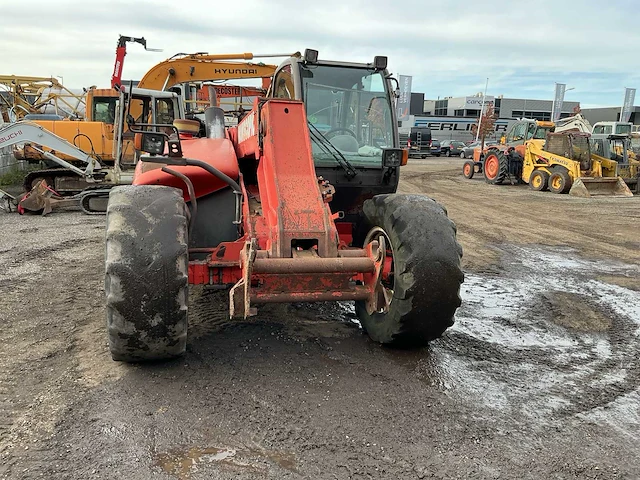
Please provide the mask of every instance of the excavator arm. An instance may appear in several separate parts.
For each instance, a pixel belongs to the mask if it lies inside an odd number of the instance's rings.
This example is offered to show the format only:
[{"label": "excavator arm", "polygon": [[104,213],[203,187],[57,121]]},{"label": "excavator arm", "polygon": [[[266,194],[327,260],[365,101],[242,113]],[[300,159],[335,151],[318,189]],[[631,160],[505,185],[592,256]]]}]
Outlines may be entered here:
[{"label": "excavator arm", "polygon": [[581,132],[592,133],[593,129],[592,125],[590,123],[583,115],[578,113],[576,115],[558,120],[556,123],[555,132],[558,133],[563,131],[576,130]]},{"label": "excavator arm", "polygon": [[277,66],[269,64],[235,61],[228,60],[251,60],[258,57],[275,57],[284,55],[262,55],[258,56],[251,53],[242,53],[240,54],[222,54],[218,55],[200,54],[194,54],[171,58],[159,63],[150,69],[139,82],[138,87],[157,90],[165,90],[177,84],[188,82],[259,78],[263,78],[263,88],[267,88]]},{"label": "excavator arm", "polygon": [[[40,126],[34,123],[22,121],[10,125],[0,129],[0,148],[11,146],[24,143],[30,143],[32,147],[39,151],[43,155],[61,166],[70,170],[89,181],[93,176],[95,170],[99,170],[101,167],[97,160],[91,157],[84,152],[68,142]],[[87,165],[85,171],[79,168],[49,152],[36,147],[39,146],[44,146],[62,154],[75,158]]]}]

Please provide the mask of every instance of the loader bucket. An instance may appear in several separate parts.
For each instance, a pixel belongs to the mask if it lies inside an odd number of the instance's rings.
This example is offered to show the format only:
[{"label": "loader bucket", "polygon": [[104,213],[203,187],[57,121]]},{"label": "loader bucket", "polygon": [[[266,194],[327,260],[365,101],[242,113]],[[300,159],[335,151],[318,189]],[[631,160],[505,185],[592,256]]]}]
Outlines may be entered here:
[{"label": "loader bucket", "polygon": [[579,177],[574,181],[572,186],[569,191],[569,195],[581,197],[604,196],[613,196],[632,197],[633,195],[622,177]]}]

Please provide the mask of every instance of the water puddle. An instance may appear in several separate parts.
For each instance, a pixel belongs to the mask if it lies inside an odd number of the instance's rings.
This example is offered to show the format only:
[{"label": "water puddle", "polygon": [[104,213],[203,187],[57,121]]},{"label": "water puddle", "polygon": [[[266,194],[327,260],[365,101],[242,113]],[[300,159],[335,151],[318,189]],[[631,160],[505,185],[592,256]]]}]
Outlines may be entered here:
[{"label": "water puddle", "polygon": [[607,278],[623,277],[627,282],[640,283],[640,270],[638,266],[581,259],[573,249],[507,245],[501,248],[503,272],[498,276],[485,276],[467,273],[460,292],[464,302],[456,314],[456,322],[443,339],[433,344],[428,362],[418,365],[427,380],[434,371],[433,362],[439,363],[440,385],[466,397],[472,396],[491,410],[519,418],[534,418],[542,422],[591,411],[597,420],[615,416],[615,411],[627,408],[622,398],[636,398],[640,385],[638,374],[626,368],[640,353],[640,303],[638,292],[601,280]]},{"label": "water puddle", "polygon": [[193,473],[200,472],[213,466],[246,473],[265,474],[270,468],[277,467],[295,473],[297,472],[295,458],[291,453],[270,451],[257,446],[244,446],[240,448],[220,447],[192,447],[181,449],[173,449],[167,452],[157,454],[155,464],[165,472],[181,480],[188,480]]}]

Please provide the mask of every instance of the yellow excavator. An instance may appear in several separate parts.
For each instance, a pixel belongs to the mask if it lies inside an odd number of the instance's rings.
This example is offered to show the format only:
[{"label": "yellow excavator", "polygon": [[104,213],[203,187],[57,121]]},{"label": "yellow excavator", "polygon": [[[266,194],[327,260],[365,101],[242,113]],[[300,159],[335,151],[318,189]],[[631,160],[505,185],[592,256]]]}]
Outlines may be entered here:
[{"label": "yellow excavator", "polygon": [[[122,36],[119,41],[111,89],[90,88],[86,96],[86,121],[57,120],[53,121],[41,120],[32,122],[96,159],[102,164],[106,183],[111,184],[126,183],[129,176],[125,172],[134,168],[139,152],[135,149],[134,139],[125,122],[123,135],[118,138],[114,133],[120,97],[125,91],[134,98],[129,103],[129,112],[137,123],[171,124],[173,119],[188,116],[183,106],[188,103],[190,89],[183,86],[197,82],[245,79],[261,79],[264,92],[268,87],[277,66],[247,61],[260,57],[277,57],[285,54],[259,55],[248,53],[214,55],[203,53],[177,55],[152,67],[134,87],[122,85],[121,78],[124,54],[124,44],[128,41],[145,40]],[[78,158],[36,141],[26,141],[14,151],[15,158],[28,160],[32,162],[43,161],[50,167],[43,171],[30,172],[24,180],[24,192],[29,192],[44,178],[49,186],[59,193],[65,195],[77,195],[90,186],[72,170],[61,168],[59,162],[52,162],[52,155],[63,161],[74,163]],[[180,90],[181,109],[177,109],[172,98],[166,97]],[[216,101],[216,94],[214,90],[210,101]]]},{"label": "yellow excavator", "polygon": [[473,171],[477,168],[484,173],[485,180],[492,184],[501,184],[508,180],[512,183],[524,182],[537,191],[547,190],[559,194],[568,193],[574,196],[590,197],[595,195],[604,196],[633,196],[625,182],[619,175],[616,161],[592,155],[590,141],[591,133],[568,130],[555,133],[555,126],[553,122],[524,119],[514,125],[501,145],[488,147],[481,158],[471,162],[466,162],[462,172],[469,178],[468,171]]},{"label": "yellow excavator", "polygon": [[[84,151],[90,153],[106,162],[114,162],[113,138],[115,114],[115,110],[118,98],[118,92],[111,89],[99,89],[92,85],[86,92],[83,99],[85,107],[84,118],[79,120],[63,119],[52,120],[35,118],[33,122]],[[45,150],[55,154],[59,153],[60,157],[66,160],[75,159],[62,152],[56,152],[43,145],[24,144],[14,150],[14,157],[19,160],[26,160],[32,162],[45,160],[40,150]]]}]

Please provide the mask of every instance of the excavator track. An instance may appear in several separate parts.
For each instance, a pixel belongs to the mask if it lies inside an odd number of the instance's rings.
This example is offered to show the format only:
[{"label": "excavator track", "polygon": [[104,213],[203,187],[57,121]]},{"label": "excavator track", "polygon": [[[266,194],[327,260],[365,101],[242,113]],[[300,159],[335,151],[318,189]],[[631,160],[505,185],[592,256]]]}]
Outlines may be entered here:
[{"label": "excavator track", "polygon": [[[64,174],[73,174],[70,169],[62,168],[53,168],[51,169],[46,169],[29,172],[24,178],[23,183],[23,188],[25,192],[29,192],[33,187],[35,182],[33,181],[39,178],[52,179],[56,176],[60,176]],[[49,184],[49,180],[47,183]]]},{"label": "excavator track", "polygon": [[[75,178],[79,178],[77,174],[69,169],[60,167],[56,168],[44,169],[31,172],[26,175],[23,182],[23,189],[27,192],[31,190],[35,185],[34,180],[44,178],[51,187],[55,189],[55,178],[60,177],[69,176]],[[91,188],[91,184],[84,188],[79,188],[76,190],[68,190],[57,192],[62,196],[71,196],[79,193],[85,190],[85,188]]]},{"label": "excavator track", "polygon": [[111,186],[101,186],[97,188],[90,188],[85,190],[79,194],[79,203],[82,210],[85,214],[94,215],[102,215],[106,214],[107,207]]},{"label": "excavator track", "polygon": [[[60,192],[55,192],[62,196],[70,199],[77,198],[81,210],[86,214],[95,215],[106,214],[107,204],[110,190],[113,185],[105,184],[90,184],[84,188],[73,191],[68,190]],[[55,190],[55,186],[54,182],[56,177],[69,176],[78,177],[75,173],[68,169],[64,168],[52,168],[31,172],[25,176],[23,187],[26,192],[31,191],[35,182],[34,181],[38,179],[45,179],[50,186]]]}]

